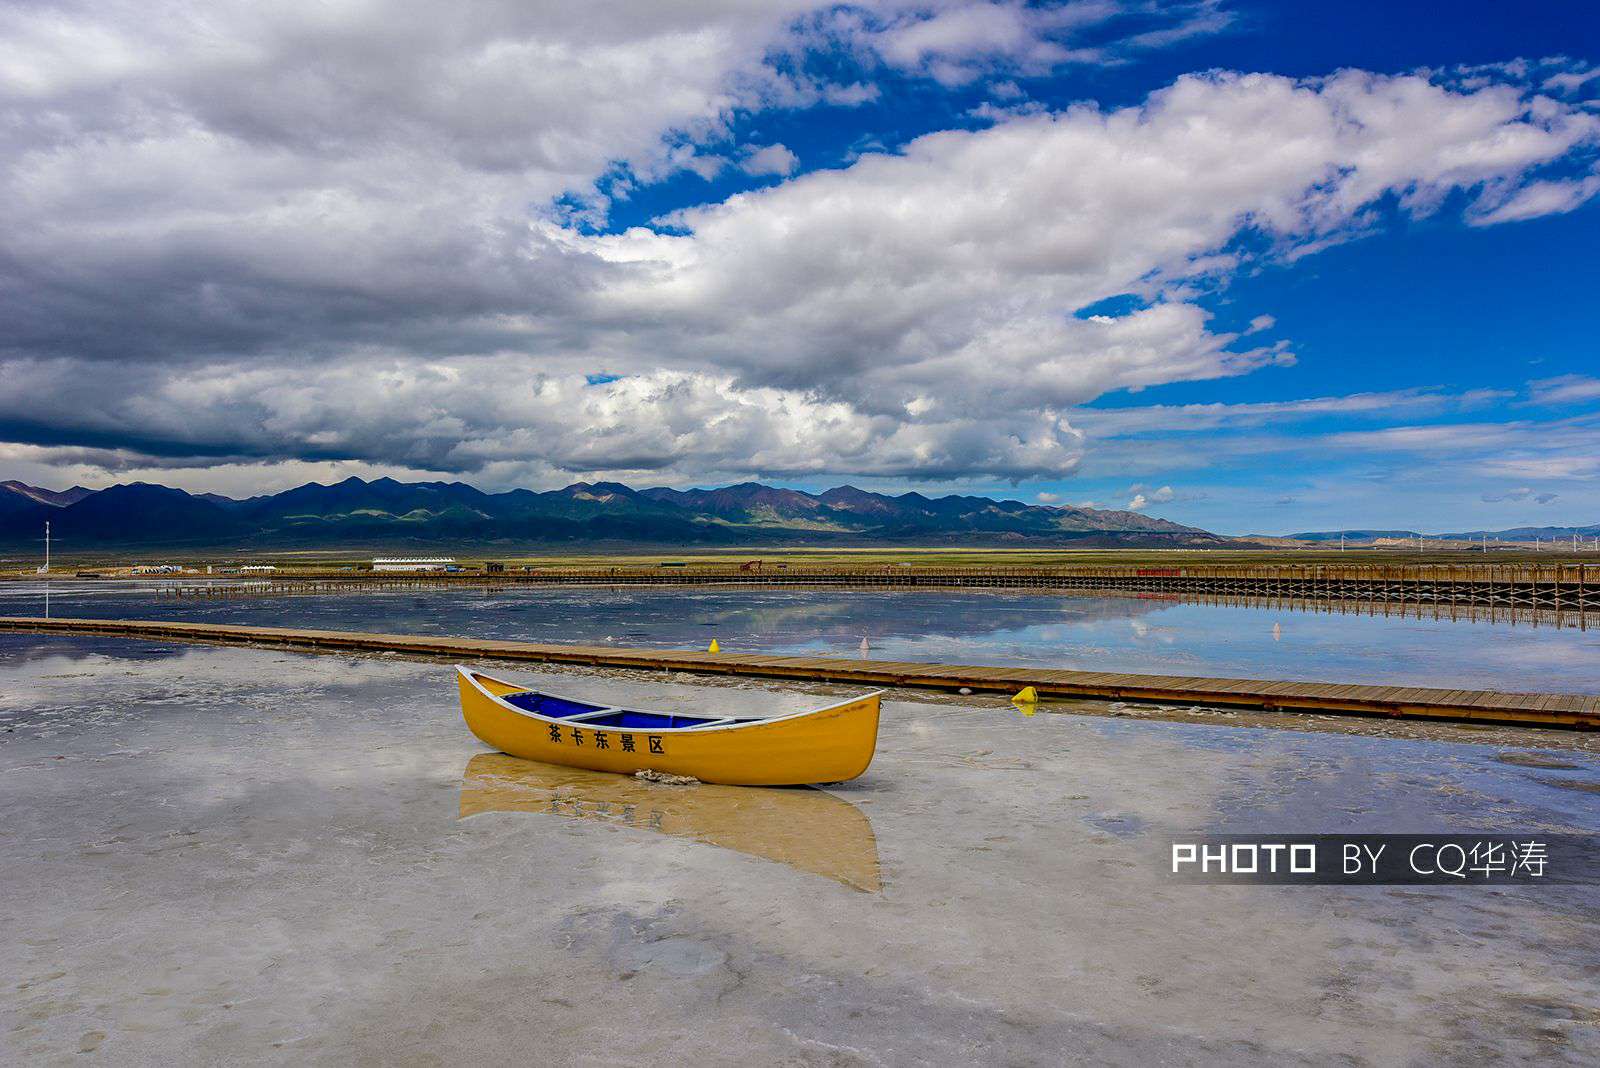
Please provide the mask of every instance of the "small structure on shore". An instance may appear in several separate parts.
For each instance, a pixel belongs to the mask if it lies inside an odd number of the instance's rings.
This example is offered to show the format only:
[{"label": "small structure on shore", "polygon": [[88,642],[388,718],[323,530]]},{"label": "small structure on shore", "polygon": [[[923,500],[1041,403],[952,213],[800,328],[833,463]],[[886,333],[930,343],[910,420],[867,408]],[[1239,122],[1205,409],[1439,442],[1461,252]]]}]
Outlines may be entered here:
[{"label": "small structure on shore", "polygon": [[454,558],[448,557],[421,557],[417,558],[373,558],[372,571],[399,572],[420,572],[443,571],[455,563]]}]

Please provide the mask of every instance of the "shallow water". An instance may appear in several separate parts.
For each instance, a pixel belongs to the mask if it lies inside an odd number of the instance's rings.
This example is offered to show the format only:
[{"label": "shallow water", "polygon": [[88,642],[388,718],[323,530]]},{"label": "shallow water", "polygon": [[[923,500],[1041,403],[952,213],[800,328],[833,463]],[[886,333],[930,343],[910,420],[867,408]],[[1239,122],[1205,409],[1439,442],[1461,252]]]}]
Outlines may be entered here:
[{"label": "shallow water", "polygon": [[[1460,620],[1308,612],[1277,608],[1183,604],[1151,597],[1007,592],[859,591],[739,588],[529,587],[508,589],[387,591],[261,598],[157,597],[147,584],[52,582],[52,615],[172,619],[524,640],[673,648],[704,647],[713,636],[728,650],[859,656],[863,637],[873,658],[980,664],[1022,663],[1061,669],[1513,690],[1600,692],[1600,631]],[[44,610],[43,583],[0,584],[0,614],[41,614]]]},{"label": "shallow water", "polygon": [[[1600,887],[1191,887],[1161,877],[1168,835],[1182,831],[1590,831],[1600,829],[1600,757],[1576,737],[1515,731],[1516,750],[1437,738],[1412,740],[1013,711],[997,702],[886,701],[878,758],[863,779],[826,791],[657,786],[511,762],[489,753],[464,730],[445,665],[102,639],[0,634],[0,869],[6,873],[7,922],[0,930],[0,1059],[18,1063],[375,1063],[718,1064],[1587,1063],[1600,1042]],[[610,703],[731,709],[755,695],[780,710],[815,706],[840,689],[512,667],[498,672]]]}]

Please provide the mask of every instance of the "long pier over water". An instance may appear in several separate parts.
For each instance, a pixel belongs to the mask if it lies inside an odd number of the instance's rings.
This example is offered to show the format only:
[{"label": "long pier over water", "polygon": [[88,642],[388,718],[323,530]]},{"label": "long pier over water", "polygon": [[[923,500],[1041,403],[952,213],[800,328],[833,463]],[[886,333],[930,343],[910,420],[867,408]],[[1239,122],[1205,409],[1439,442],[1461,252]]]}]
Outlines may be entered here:
[{"label": "long pier over water", "polygon": [[1600,694],[1505,693],[1492,691],[1061,671],[1024,666],[988,666],[548,644],[494,640],[155,621],[0,617],[0,630],[99,635],[203,643],[267,645],[317,652],[384,652],[467,660],[490,659],[916,688],[1010,694],[1032,685],[1042,697],[1097,698],[1467,721],[1600,729]]},{"label": "long pier over water", "polygon": [[172,582],[156,588],[160,595],[178,597],[252,597],[448,588],[495,588],[548,585],[752,586],[911,589],[1024,589],[1145,595],[1200,603],[1258,605],[1379,615],[1424,615],[1584,628],[1600,622],[1600,565],[1523,563],[1386,565],[1294,564],[1244,564],[1157,566],[983,567],[769,565],[700,563],[677,566],[554,567],[502,572],[416,573],[341,572],[264,578]]},{"label": "long pier over water", "polygon": [[888,565],[846,567],[797,563],[762,566],[696,563],[680,565],[589,567],[541,567],[517,570],[446,573],[329,572],[236,580],[238,585],[266,586],[285,591],[302,584],[324,590],[341,587],[588,584],[611,585],[719,585],[885,587],[1090,589],[1141,592],[1370,600],[1542,607],[1600,610],[1600,564],[1578,563],[1538,564],[1218,564],[1159,566],[1086,566],[1032,567]]}]

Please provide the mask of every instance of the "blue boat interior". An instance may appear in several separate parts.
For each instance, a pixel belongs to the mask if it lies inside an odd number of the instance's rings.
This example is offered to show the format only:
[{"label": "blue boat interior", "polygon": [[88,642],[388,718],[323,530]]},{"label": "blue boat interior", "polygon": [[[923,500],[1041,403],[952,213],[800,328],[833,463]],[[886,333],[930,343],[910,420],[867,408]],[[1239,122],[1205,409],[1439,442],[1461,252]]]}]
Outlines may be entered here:
[{"label": "blue boat interior", "polygon": [[535,691],[523,691],[505,695],[502,699],[517,708],[546,717],[563,719],[581,717],[586,725],[623,729],[652,730],[691,728],[715,724],[753,721],[745,717],[698,716],[617,709],[607,710],[606,706],[580,702]]}]

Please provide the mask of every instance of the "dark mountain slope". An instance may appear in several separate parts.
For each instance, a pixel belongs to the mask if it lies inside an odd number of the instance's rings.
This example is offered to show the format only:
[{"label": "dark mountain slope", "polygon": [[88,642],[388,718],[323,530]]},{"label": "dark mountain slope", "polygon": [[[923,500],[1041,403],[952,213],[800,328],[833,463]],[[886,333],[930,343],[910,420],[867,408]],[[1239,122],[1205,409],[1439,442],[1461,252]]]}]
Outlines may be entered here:
[{"label": "dark mountain slope", "polygon": [[181,544],[214,544],[248,534],[252,528],[218,505],[172,488],[143,483],[117,485],[95,492],[68,506],[54,510],[50,517],[54,534],[74,550],[94,545]]},{"label": "dark mountain slope", "polygon": [[1231,544],[1213,534],[1135,513],[1047,507],[974,496],[881,495],[845,486],[817,494],[753,483],[710,489],[637,491],[619,483],[576,483],[559,490],[489,494],[459,482],[402,483],[396,480],[351,478],[332,485],[311,483],[277,494],[234,500],[145,484],[120,485],[89,494],[65,507],[51,507],[17,491],[0,489],[0,540],[19,545],[37,540],[45,515],[72,548],[247,543],[254,545],[310,548],[361,545],[513,544],[758,545],[835,544],[1026,545],[1204,547]]},{"label": "dark mountain slope", "polygon": [[368,482],[355,476],[333,485],[310,483],[274,495],[250,498],[239,506],[239,513],[261,523],[277,523],[300,520],[335,519],[360,515],[400,517],[414,513],[440,514],[463,511],[483,516],[492,514],[489,495],[463,483],[403,483],[391,478],[382,478]]}]

